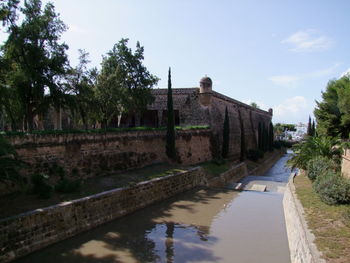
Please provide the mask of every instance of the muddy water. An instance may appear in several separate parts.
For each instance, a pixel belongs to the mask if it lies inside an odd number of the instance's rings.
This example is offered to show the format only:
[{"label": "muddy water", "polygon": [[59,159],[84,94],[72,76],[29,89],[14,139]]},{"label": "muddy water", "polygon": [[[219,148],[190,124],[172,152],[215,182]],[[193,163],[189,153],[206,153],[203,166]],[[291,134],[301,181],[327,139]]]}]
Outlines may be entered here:
[{"label": "muddy water", "polygon": [[[103,263],[116,262],[232,262],[245,263],[262,262],[277,263],[290,262],[282,205],[283,193],[269,192],[262,193],[249,191],[237,192],[227,189],[197,189],[168,200],[97,228],[32,254],[17,262],[99,262]],[[273,174],[288,178],[289,172],[284,176],[276,171]],[[283,163],[277,166],[284,170]]]}]

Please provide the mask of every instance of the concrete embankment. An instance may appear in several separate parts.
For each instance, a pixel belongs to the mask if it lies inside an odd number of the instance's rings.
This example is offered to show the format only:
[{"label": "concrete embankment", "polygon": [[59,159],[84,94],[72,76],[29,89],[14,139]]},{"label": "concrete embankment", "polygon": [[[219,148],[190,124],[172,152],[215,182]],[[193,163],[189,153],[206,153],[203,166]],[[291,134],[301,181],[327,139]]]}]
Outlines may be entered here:
[{"label": "concrete embankment", "polygon": [[[242,163],[232,167],[231,169],[216,178],[209,178],[202,167],[197,167],[184,172],[140,183],[132,187],[115,189],[79,199],[45,208],[32,211],[8,218],[0,220],[0,262],[7,262],[23,256],[57,242],[73,236],[77,234],[130,213],[154,203],[168,198],[180,193],[198,186],[222,185],[231,182],[236,182],[248,174],[246,164]],[[261,165],[263,170],[270,168],[279,158],[284,153],[280,152],[276,152],[267,160]]]},{"label": "concrete embankment", "polygon": [[295,192],[295,186],[293,182],[293,173],[286,187],[284,195],[283,204],[288,238],[291,260],[292,263],[321,263],[326,261],[321,258],[321,254],[317,249],[315,244],[313,243],[315,238],[314,236],[308,228],[306,221],[304,217],[304,210]]}]

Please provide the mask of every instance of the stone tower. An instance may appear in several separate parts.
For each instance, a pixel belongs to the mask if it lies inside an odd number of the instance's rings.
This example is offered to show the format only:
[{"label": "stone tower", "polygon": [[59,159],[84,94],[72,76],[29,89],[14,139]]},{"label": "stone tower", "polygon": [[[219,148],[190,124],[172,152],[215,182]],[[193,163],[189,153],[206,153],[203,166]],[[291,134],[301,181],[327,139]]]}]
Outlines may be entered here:
[{"label": "stone tower", "polygon": [[200,103],[204,106],[208,106],[211,104],[212,86],[212,81],[209,77],[205,76],[200,81]]}]

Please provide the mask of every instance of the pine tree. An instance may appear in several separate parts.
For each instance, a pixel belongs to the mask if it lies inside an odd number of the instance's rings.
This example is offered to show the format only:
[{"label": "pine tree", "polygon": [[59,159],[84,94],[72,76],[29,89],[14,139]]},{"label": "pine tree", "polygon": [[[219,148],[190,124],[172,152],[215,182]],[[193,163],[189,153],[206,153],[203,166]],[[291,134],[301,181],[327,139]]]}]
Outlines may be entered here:
[{"label": "pine tree", "polygon": [[168,79],[168,86],[167,107],[167,124],[166,145],[166,153],[169,158],[174,159],[175,159],[176,155],[175,142],[175,125],[174,120],[173,101],[172,97],[171,76],[171,69],[169,66]]},{"label": "pine tree", "polygon": [[228,156],[229,148],[229,134],[230,132],[229,127],[229,123],[228,110],[226,106],[225,113],[223,128],[223,136],[222,153],[222,157],[225,158]]}]

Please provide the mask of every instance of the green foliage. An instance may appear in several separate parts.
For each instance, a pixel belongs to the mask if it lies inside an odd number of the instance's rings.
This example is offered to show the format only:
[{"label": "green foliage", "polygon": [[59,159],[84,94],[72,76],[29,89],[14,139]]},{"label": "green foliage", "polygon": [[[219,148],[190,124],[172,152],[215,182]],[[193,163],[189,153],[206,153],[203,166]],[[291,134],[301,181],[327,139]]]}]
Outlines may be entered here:
[{"label": "green foliage", "polygon": [[247,157],[248,159],[253,161],[255,162],[259,160],[259,159],[264,157],[264,152],[262,150],[258,149],[249,149],[247,153]]},{"label": "green foliage", "polygon": [[312,126],[311,117],[309,116],[308,124],[307,129],[307,134],[308,136],[312,136],[313,135]]},{"label": "green foliage", "polygon": [[103,59],[101,71],[97,78],[96,97],[98,104],[99,113],[97,115],[100,121],[107,127],[112,119],[127,112],[139,112],[145,110],[146,106],[154,100],[151,91],[152,87],[157,84],[159,79],[148,71],[146,67],[142,64],[144,48],[137,41],[136,49],[134,53],[127,47],[128,39],[121,39],[107,54]]},{"label": "green foliage", "polygon": [[340,163],[342,152],[342,148],[340,147],[340,143],[338,139],[327,137],[317,137],[307,136],[306,140],[294,145],[292,148],[294,152],[293,157],[287,163],[294,168],[297,167],[306,170],[307,168],[307,164],[309,161],[317,156],[322,156],[332,160],[339,165]]},{"label": "green foliage", "polygon": [[[4,61],[6,68],[4,79],[6,80],[6,85],[11,91],[16,93],[20,102],[21,109],[24,113],[24,122],[28,130],[32,130],[34,126],[34,116],[37,115],[41,116],[46,112],[50,105],[57,104],[61,105],[64,99],[61,82],[67,71],[68,65],[68,60],[65,52],[69,47],[65,44],[60,44],[58,41],[66,28],[65,24],[61,21],[55,12],[53,4],[49,3],[42,9],[42,4],[40,0],[29,0],[24,2],[24,7],[20,9],[23,14],[23,18],[20,25],[11,24],[9,28],[9,36],[2,48]],[[5,106],[8,115],[12,114]],[[47,88],[49,92],[45,94]]]},{"label": "green foliage", "polygon": [[55,185],[55,189],[57,192],[66,193],[70,193],[75,192],[80,188],[81,184],[81,180],[71,180],[64,178],[63,178]]},{"label": "green foliage", "polygon": [[259,105],[257,103],[253,102],[252,103],[251,101],[250,106],[252,106],[253,108],[260,109]]},{"label": "green foliage", "polygon": [[223,133],[222,150],[222,156],[223,158],[227,158],[229,151],[229,145],[230,141],[229,134],[230,136],[229,120],[227,107],[226,106],[225,113],[225,114],[223,126]]},{"label": "green foliage", "polygon": [[46,199],[50,198],[53,190],[52,186],[47,183],[48,181],[49,176],[45,174],[35,174],[31,176],[31,181],[33,185],[33,193],[37,195],[39,198]]},{"label": "green foliage", "polygon": [[10,183],[21,184],[23,183],[23,179],[20,175],[18,171],[20,168],[24,166],[23,162],[18,160],[16,152],[14,147],[9,143],[7,141],[4,137],[0,135],[0,182],[7,184]]},{"label": "green foliage", "polygon": [[276,132],[276,130],[281,130],[282,132],[285,131],[296,131],[295,125],[293,124],[285,124],[277,123],[277,125],[276,123],[274,127]]},{"label": "green foliage", "polygon": [[320,156],[316,156],[316,157],[310,160],[307,164],[307,176],[308,176],[310,180],[314,181],[318,176],[322,176],[326,173],[331,170],[336,170],[336,165],[329,159],[325,157]]},{"label": "green foliage", "polygon": [[329,171],[324,174],[320,176],[316,177],[313,187],[316,193],[318,193],[322,201],[326,203],[331,205],[338,204],[346,204],[350,203],[350,181],[339,174],[332,171]]},{"label": "green foliage", "polygon": [[0,21],[2,22],[3,26],[10,24],[10,25],[14,23],[17,18],[16,12],[20,1],[18,0],[1,0],[0,3]]},{"label": "green foliage", "polygon": [[317,106],[314,111],[315,116],[317,121],[317,131],[318,135],[335,137],[348,138],[350,130],[350,81],[349,77],[346,76],[340,79],[329,81],[327,85],[326,91],[322,92],[322,102],[316,102]]},{"label": "green foliage", "polygon": [[171,159],[175,159],[176,157],[175,139],[175,124],[173,106],[172,90],[171,77],[171,70],[169,66],[168,77],[168,85],[167,106],[167,124],[166,145],[166,152],[167,156]]},{"label": "green foliage", "polygon": [[94,124],[98,118],[97,118],[96,114],[98,110],[96,107],[97,103],[95,93],[95,89],[97,78],[98,73],[96,68],[90,69],[92,70],[87,69],[87,65],[90,61],[88,59],[89,54],[83,50],[79,50],[80,55],[79,58],[79,63],[77,67],[73,69],[71,69],[70,74],[67,75],[67,81],[66,85],[68,90],[71,95],[68,100],[68,105],[71,110],[75,116],[75,123],[82,123],[87,130],[89,125]]}]

